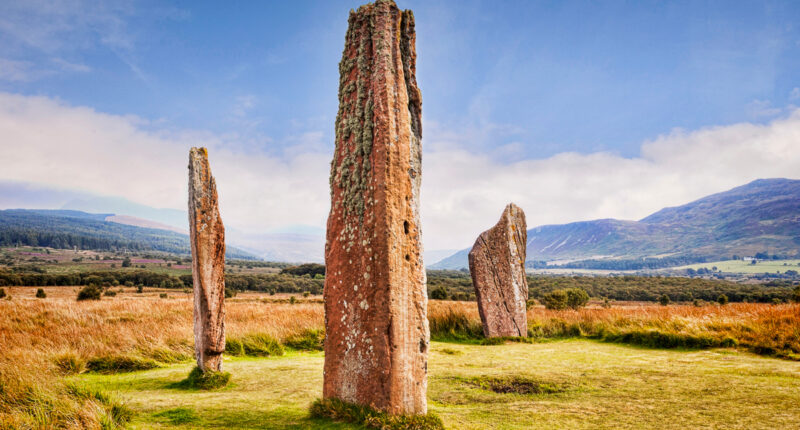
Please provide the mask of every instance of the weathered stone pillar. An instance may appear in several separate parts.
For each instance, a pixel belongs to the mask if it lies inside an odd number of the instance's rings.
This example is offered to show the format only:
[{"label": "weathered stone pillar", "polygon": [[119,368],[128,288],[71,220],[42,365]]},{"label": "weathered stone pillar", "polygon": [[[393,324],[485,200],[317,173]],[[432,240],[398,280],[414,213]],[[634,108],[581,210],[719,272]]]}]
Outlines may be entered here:
[{"label": "weathered stone pillar", "polygon": [[528,287],[525,269],[527,235],[525,215],[522,209],[511,203],[505,209],[499,221],[496,225],[479,236],[469,254],[469,267],[478,302],[478,306],[485,337],[527,337],[527,311]]},{"label": "weathered stone pillar", "polygon": [[219,212],[216,185],[209,166],[207,149],[203,148],[192,148],[190,152],[189,169],[189,215],[194,301],[194,330],[197,365],[203,371],[221,371],[222,355],[225,348],[224,304],[225,284],[224,274],[225,256],[224,228]]},{"label": "weathered stone pillar", "polygon": [[429,341],[426,282],[420,238],[419,193],[421,174],[421,96],[415,80],[415,42],[414,19],[412,11],[400,11],[393,1],[380,0],[351,12],[340,69],[339,108],[336,123],[336,144],[330,179],[332,204],[327,226],[325,299],[326,321],[324,397],[365,405],[391,413],[426,414],[427,360]]}]

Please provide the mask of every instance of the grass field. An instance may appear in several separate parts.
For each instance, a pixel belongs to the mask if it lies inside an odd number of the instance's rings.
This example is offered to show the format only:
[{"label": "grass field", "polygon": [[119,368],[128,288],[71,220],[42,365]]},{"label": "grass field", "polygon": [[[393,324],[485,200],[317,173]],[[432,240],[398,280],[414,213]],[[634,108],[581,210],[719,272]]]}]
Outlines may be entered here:
[{"label": "grass field", "polygon": [[[566,340],[539,344],[469,345],[434,342],[429,362],[429,409],[442,418],[447,428],[461,429],[596,428],[789,428],[795,426],[800,418],[800,363],[760,357],[730,350],[684,351],[652,350],[580,340]],[[136,413],[130,425],[132,429],[173,428],[267,429],[278,428],[352,428],[345,425],[312,420],[308,416],[308,405],[321,395],[323,353],[295,353],[275,358],[226,360],[225,369],[233,374],[232,384],[220,391],[200,392],[171,388],[172,384],[184,378],[191,368],[187,363],[162,369],[115,375],[86,375],[75,378],[94,388],[109,390],[125,401]],[[495,379],[542,384],[550,387],[546,393],[497,393],[479,386],[480,381]]]},{"label": "grass field", "polygon": [[672,268],[669,270],[692,269],[708,268],[717,267],[718,271],[729,273],[742,273],[746,274],[769,273],[775,273],[777,272],[784,273],[788,270],[800,271],[800,260],[796,259],[792,260],[760,260],[754,265],[750,261],[738,260],[729,260],[696,264]]},{"label": "grass field", "polygon": [[[658,427],[787,428],[800,417],[800,305],[732,304],[725,306],[664,306],[621,303],[611,308],[553,311],[534,306],[527,314],[533,343],[483,344],[475,302],[430,302],[429,315],[434,340],[429,365],[429,406],[450,428],[654,428]],[[132,288],[97,302],[76,302],[74,287],[46,287],[47,299],[35,299],[33,287],[5,288],[11,298],[0,302],[0,428],[117,428],[129,418],[131,428],[270,428],[349,427],[308,420],[307,406],[320,395],[323,353],[294,350],[293,344],[318,345],[316,334],[325,321],[319,297],[297,298],[294,304],[286,297],[249,293],[227,301],[226,330],[230,344],[248,345],[245,356],[226,356],[225,369],[234,375],[230,387],[210,392],[188,391],[171,386],[186,377],[192,366],[192,304],[188,294],[171,290],[167,299],[160,298],[161,290],[149,289],[138,295]],[[485,389],[498,384],[513,391],[533,389],[529,394],[497,393]],[[647,350],[637,345],[662,346]]]}]

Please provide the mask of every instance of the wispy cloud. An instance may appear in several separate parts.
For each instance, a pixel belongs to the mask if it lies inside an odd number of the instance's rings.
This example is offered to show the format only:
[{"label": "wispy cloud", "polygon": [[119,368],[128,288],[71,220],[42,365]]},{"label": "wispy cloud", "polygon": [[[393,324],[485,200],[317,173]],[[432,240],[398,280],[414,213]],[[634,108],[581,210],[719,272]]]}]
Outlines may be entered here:
[{"label": "wispy cloud", "polygon": [[[605,152],[585,154],[568,152],[541,159],[520,159],[510,162],[460,146],[452,136],[469,136],[428,126],[424,139],[422,209],[424,241],[427,249],[468,247],[476,235],[495,223],[504,205],[513,200],[526,211],[529,226],[601,218],[639,219],[663,207],[677,205],[760,178],[769,177],[799,178],[800,108],[766,124],[743,123],[691,131],[677,130],[643,143],[639,156],[628,158]],[[292,149],[274,155],[237,142],[237,138],[194,130],[176,130],[135,117],[111,115],[45,98],[0,93],[0,159],[4,160],[0,181],[24,181],[103,195],[118,195],[149,206],[184,209],[186,198],[186,162],[189,146],[208,146],[220,193],[222,211],[226,224],[246,232],[261,232],[298,224],[324,227],[329,207],[328,173],[331,153],[321,130],[306,130],[280,143]]]}]

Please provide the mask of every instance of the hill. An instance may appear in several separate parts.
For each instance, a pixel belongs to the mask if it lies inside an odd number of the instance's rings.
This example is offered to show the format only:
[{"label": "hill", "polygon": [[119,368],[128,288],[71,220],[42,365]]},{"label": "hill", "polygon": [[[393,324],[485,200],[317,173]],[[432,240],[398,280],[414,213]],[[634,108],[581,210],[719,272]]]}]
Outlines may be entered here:
[{"label": "hill", "polygon": [[[10,246],[21,245],[50,247],[59,249],[108,250],[128,249],[137,251],[150,250],[179,254],[190,254],[189,235],[163,229],[140,227],[106,220],[114,218],[114,214],[92,214],[79,211],[65,210],[36,210],[12,209],[0,211],[0,246]],[[228,247],[226,254],[227,258],[254,259],[254,255],[233,247]]]},{"label": "hill", "polygon": [[[607,268],[613,270],[667,267],[690,263],[730,258],[734,256],[753,256],[759,253],[784,257],[800,256],[800,180],[780,179],[760,179],[739,187],[703,198],[678,207],[665,208],[638,221],[606,219],[536,227],[528,230],[527,257],[530,266],[541,264],[536,262],[571,261],[561,266],[571,268]],[[466,267],[469,249],[464,249],[430,267],[438,269],[456,269]]]}]

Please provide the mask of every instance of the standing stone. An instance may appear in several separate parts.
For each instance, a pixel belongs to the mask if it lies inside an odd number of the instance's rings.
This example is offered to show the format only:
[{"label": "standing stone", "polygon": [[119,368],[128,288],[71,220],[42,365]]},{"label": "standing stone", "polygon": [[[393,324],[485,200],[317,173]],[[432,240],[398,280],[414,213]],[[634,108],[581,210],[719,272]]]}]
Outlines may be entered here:
[{"label": "standing stone", "polygon": [[522,209],[511,203],[505,209],[499,221],[496,225],[479,236],[469,254],[469,266],[478,302],[479,311],[483,326],[483,332],[486,337],[527,337],[527,311],[528,287],[525,269],[527,235],[525,215]]},{"label": "standing stone", "polygon": [[224,228],[219,212],[216,185],[209,166],[207,149],[203,148],[192,148],[190,152],[189,171],[189,215],[194,301],[194,322],[195,350],[198,367],[203,371],[221,371],[222,355],[225,348],[224,303],[225,280],[224,275],[225,251]]},{"label": "standing stone", "polygon": [[419,195],[421,168],[421,96],[415,80],[415,42],[414,19],[412,11],[400,11],[393,1],[379,0],[350,13],[344,51],[340,65],[339,106],[336,123],[336,146],[331,168],[331,209],[327,223],[325,299],[326,325],[323,396],[368,406],[394,414],[426,414],[427,356],[429,345],[426,281],[420,240]]}]

